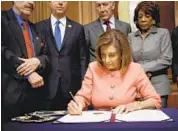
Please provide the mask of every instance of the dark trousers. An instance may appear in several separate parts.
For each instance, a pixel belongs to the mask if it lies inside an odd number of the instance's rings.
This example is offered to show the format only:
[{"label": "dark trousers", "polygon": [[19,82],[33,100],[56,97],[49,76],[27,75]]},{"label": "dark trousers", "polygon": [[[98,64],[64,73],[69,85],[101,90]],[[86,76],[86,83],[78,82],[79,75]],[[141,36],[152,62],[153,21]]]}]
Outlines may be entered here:
[{"label": "dark trousers", "polygon": [[43,92],[44,90],[42,89],[43,87],[35,89],[28,87],[30,88],[28,88],[23,92],[21,94],[17,102],[18,103],[16,103],[12,105],[8,105],[5,103],[2,104],[2,121],[5,122],[10,120],[11,118],[23,115],[27,113],[27,114],[34,111],[40,110],[44,110],[45,106],[44,97],[44,92]]},{"label": "dark trousers", "polygon": [[63,93],[60,86],[59,86],[55,97],[53,99],[49,100],[46,101],[46,109],[49,110],[67,110],[67,106],[71,99],[70,95],[66,93],[65,94],[64,96],[64,91]]}]

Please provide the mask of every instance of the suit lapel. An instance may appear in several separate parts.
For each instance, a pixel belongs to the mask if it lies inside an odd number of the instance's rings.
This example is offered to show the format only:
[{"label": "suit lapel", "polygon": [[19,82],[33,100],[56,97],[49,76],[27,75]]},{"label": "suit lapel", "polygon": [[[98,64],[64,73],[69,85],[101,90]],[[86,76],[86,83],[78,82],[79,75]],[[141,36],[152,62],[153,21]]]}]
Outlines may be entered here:
[{"label": "suit lapel", "polygon": [[98,38],[103,32],[104,34],[104,30],[101,24],[99,19],[98,18],[95,22],[93,27],[92,28],[93,31],[96,35]]},{"label": "suit lapel", "polygon": [[69,35],[72,31],[73,27],[72,28],[72,23],[67,17],[66,20],[66,27],[63,41],[62,42],[61,50],[60,51],[64,48],[64,46],[68,40]]},{"label": "suit lapel", "polygon": [[41,47],[40,43],[41,45],[40,41],[41,43],[41,41],[37,35],[33,27],[33,24],[31,23],[29,23],[31,29],[32,35],[33,39],[32,37],[32,43],[33,41],[35,55],[39,55]]},{"label": "suit lapel", "polygon": [[52,40],[52,43],[57,51],[58,51],[58,50],[55,39],[53,35],[51,23],[51,19],[50,18],[46,20],[44,24],[44,29],[45,27],[48,37],[49,35],[50,40]]},{"label": "suit lapel", "polygon": [[120,28],[122,28],[120,23],[119,20],[115,19],[115,25],[116,29],[121,31],[122,29]]},{"label": "suit lapel", "polygon": [[9,13],[8,14],[8,15],[10,19],[10,22],[8,23],[9,27],[16,38],[18,42],[17,42],[21,48],[20,48],[25,57],[27,57],[27,53],[25,45],[24,36],[23,38],[22,30],[18,23],[14,14],[12,10],[11,9]]}]

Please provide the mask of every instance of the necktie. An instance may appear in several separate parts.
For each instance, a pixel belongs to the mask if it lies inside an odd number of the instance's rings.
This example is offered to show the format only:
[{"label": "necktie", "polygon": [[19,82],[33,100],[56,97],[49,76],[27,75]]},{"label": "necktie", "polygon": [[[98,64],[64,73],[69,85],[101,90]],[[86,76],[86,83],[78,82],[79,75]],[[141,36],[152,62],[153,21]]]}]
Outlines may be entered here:
[{"label": "necktie", "polygon": [[61,31],[59,27],[60,21],[56,21],[55,29],[55,33],[54,36],[55,34],[55,39],[58,50],[59,51],[61,47]]},{"label": "necktie", "polygon": [[111,30],[110,23],[110,21],[105,21],[104,23],[106,26],[106,31]]},{"label": "necktie", "polygon": [[32,58],[34,55],[32,44],[31,39],[28,28],[28,23],[27,22],[23,22],[22,26],[23,24],[23,34],[25,42],[26,49],[28,58]]}]

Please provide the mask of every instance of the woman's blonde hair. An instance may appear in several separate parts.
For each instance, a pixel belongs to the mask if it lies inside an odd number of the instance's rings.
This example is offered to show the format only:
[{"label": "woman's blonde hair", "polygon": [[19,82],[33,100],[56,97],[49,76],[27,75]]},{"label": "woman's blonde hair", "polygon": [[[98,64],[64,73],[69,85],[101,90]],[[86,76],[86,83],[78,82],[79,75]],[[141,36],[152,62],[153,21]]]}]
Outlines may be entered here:
[{"label": "woman's blonde hair", "polygon": [[111,30],[110,30],[102,34],[99,38],[97,42],[96,49],[96,58],[97,62],[99,65],[100,66],[104,66],[103,63],[101,56],[101,46],[106,45],[114,45],[116,47],[117,51],[121,57],[119,57],[121,58],[117,60],[122,62],[120,62],[120,69],[119,69],[121,72],[123,76],[125,74],[132,59],[130,58],[132,57],[131,54],[131,50],[129,46],[129,43],[127,39],[123,33],[118,30],[113,29]]}]

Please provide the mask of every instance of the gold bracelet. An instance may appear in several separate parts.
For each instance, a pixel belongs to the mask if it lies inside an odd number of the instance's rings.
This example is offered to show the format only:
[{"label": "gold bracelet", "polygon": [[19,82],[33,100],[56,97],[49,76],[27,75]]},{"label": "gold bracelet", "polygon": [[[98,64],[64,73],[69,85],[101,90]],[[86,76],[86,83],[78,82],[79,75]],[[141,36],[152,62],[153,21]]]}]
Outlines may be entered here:
[{"label": "gold bracelet", "polygon": [[139,101],[137,101],[137,104],[138,110],[141,110],[141,102]]}]

